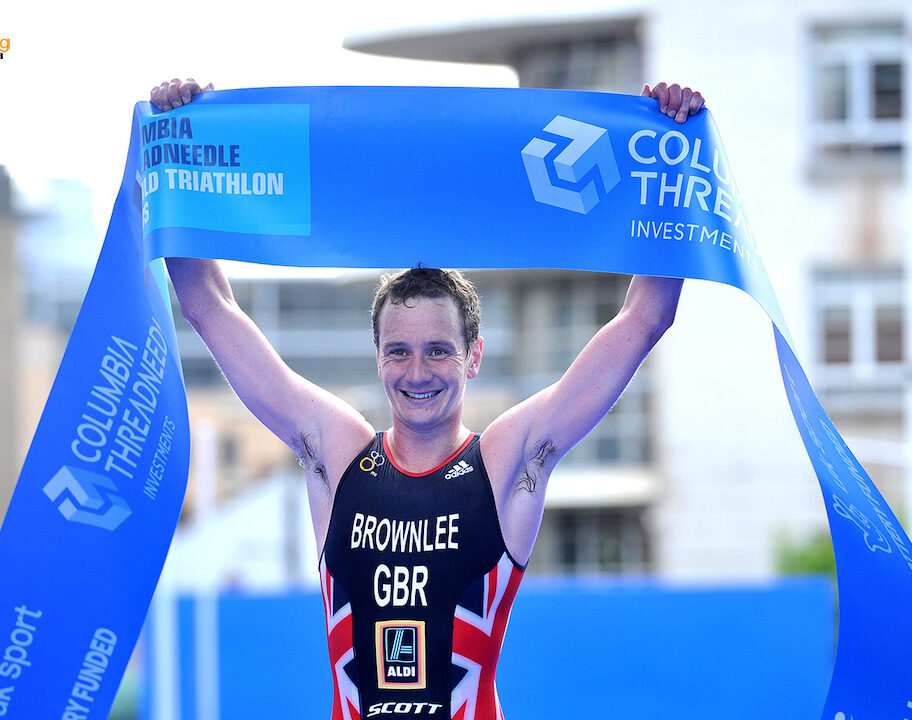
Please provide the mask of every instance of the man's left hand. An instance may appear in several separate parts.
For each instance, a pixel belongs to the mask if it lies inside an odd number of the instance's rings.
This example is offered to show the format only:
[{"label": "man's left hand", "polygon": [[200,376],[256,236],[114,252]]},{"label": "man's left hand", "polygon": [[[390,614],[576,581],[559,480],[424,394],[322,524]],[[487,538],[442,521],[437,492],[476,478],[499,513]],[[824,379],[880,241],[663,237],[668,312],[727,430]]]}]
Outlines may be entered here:
[{"label": "man's left hand", "polygon": [[705,101],[700,92],[693,90],[689,87],[682,87],[676,83],[669,86],[665,82],[661,82],[652,88],[648,84],[644,85],[641,95],[659,100],[659,108],[662,113],[674,118],[677,123],[684,123],[688,117],[697,114],[705,106]]}]

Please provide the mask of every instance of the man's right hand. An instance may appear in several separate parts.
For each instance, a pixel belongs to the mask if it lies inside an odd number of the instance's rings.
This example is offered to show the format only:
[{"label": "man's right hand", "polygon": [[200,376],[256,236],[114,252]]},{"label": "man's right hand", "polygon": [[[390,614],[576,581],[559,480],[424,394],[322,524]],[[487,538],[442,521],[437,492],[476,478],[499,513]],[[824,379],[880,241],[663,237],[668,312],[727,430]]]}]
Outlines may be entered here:
[{"label": "man's right hand", "polygon": [[192,77],[182,81],[177,77],[169,82],[164,82],[152,89],[150,95],[150,103],[160,110],[166,111],[189,103],[194,95],[204,91],[214,90],[214,85],[210,83],[202,88]]}]

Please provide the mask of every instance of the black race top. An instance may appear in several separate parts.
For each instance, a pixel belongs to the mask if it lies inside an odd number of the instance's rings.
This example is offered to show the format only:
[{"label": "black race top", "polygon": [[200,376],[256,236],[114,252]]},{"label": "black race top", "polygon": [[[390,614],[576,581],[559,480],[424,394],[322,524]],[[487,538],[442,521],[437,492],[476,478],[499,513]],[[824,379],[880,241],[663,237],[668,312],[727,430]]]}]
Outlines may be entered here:
[{"label": "black race top", "polygon": [[503,718],[493,679],[510,610],[524,570],[508,554],[501,532],[489,480],[481,458],[479,436],[473,434],[450,459],[427,473],[415,474],[398,469],[381,432],[347,469],[337,489],[320,569],[334,687],[333,719],[426,717],[463,720],[492,720]]}]

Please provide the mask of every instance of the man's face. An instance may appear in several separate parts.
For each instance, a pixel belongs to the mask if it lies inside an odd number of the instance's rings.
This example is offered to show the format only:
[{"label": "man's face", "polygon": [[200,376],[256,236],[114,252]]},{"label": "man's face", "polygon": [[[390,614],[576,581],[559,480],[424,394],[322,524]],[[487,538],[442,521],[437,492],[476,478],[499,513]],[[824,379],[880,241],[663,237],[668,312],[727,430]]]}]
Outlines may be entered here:
[{"label": "man's face", "polygon": [[427,430],[450,421],[461,422],[462,402],[466,381],[476,376],[480,366],[482,347],[481,337],[467,351],[457,304],[451,297],[411,299],[402,304],[387,303],[380,312],[379,321],[378,373],[389,400],[394,418],[417,429]]}]

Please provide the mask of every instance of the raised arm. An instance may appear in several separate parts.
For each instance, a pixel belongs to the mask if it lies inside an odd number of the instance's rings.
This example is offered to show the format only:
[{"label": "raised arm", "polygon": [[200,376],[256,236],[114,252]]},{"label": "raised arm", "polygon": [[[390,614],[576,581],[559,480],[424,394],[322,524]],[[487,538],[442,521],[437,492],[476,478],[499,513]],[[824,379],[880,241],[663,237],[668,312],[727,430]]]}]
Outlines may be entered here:
[{"label": "raised arm", "polygon": [[[544,505],[544,494],[550,474],[557,462],[595,426],[613,406],[646,356],[673,322],[683,280],[637,276],[632,279],[622,310],[592,338],[560,380],[503,414],[491,424],[482,437],[482,449],[492,482],[505,541],[517,560],[524,562],[528,559],[537,533]],[[704,103],[702,96],[688,88],[660,83],[655,88],[645,85],[642,95],[658,99],[658,110],[680,123],[701,110]]]},{"label": "raised arm", "polygon": [[[374,432],[363,417],[344,401],[300,376],[288,367],[258,328],[236,303],[229,283],[217,261],[186,258],[167,258],[167,266],[184,316],[201,336],[233,389],[241,400],[260,421],[298,454],[310,476],[325,480],[331,490],[350,460],[368,443]],[[159,109],[167,110],[190,102],[202,89],[196,81],[176,79],[153,88],[150,100]]]},{"label": "raised arm", "polygon": [[228,282],[217,261],[185,258],[167,258],[167,265],[184,316],[204,341],[230,384],[244,404],[262,423],[306,460],[307,446],[325,448],[324,438],[344,441],[351,434],[355,435],[355,448],[345,454],[348,460],[367,443],[372,433],[363,418],[345,402],[295,373],[281,358],[259,329],[237,304]]},{"label": "raised arm", "polygon": [[349,404],[293,372],[281,358],[259,329],[235,302],[229,283],[216,261],[182,258],[167,258],[167,264],[183,314],[203,339],[230,384],[240,399],[261,422],[296,452],[305,471],[310,508],[319,554],[328,528],[334,494],[344,469],[373,436],[373,429]]},{"label": "raised arm", "polygon": [[613,406],[646,356],[673,322],[683,280],[636,276],[631,281],[624,305],[618,314],[593,337],[559,380],[497,418],[482,435],[482,450],[489,473],[507,546],[520,563],[528,559],[539,527],[548,479],[556,463],[595,426]]}]

